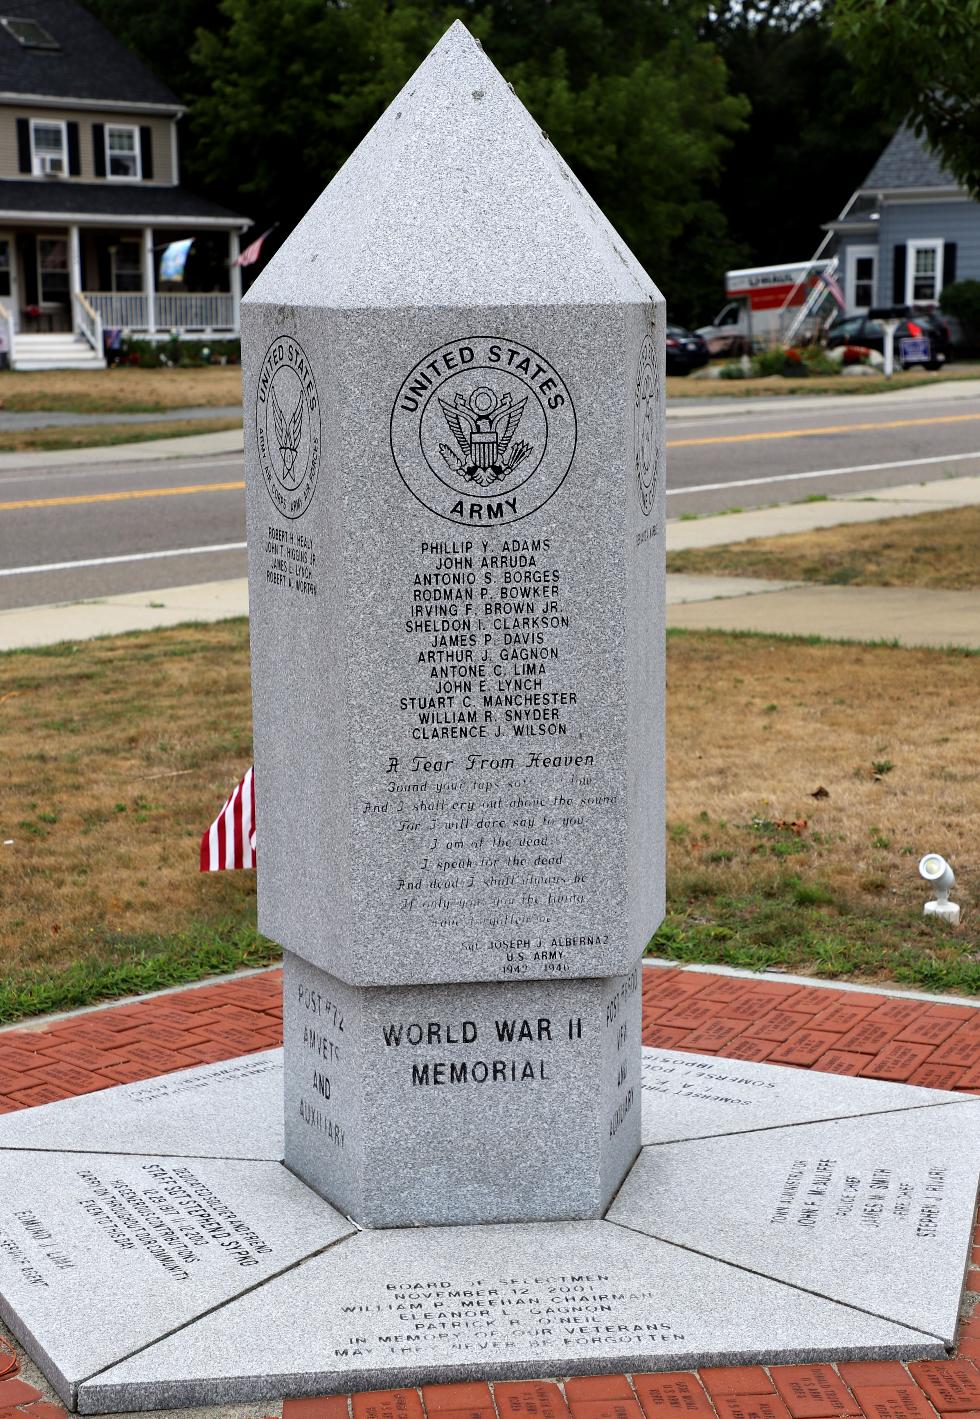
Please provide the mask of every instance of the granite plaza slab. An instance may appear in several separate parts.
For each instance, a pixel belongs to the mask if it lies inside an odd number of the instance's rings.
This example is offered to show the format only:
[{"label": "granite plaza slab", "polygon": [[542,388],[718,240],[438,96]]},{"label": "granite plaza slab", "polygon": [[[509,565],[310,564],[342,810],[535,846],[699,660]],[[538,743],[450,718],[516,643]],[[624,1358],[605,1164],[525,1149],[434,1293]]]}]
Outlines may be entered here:
[{"label": "granite plaza slab", "polygon": [[[645,1050],[644,1134],[674,1131],[668,1114],[682,1107],[697,1138],[645,1146],[604,1221],[362,1230],[270,1158],[282,1153],[281,1117],[271,1101],[282,1085],[281,1051],[270,1051],[3,1116],[0,1128],[0,1313],[71,1408],[96,1413],[488,1376],[689,1368],[698,1364],[943,1356],[961,1293],[976,1194],[979,1102],[958,1095],[738,1061]],[[751,1126],[725,1132],[724,1102],[737,1083],[754,1100]],[[698,1087],[665,1096],[661,1079],[673,1067]],[[507,1140],[486,1140],[487,1166],[508,1167]],[[209,1127],[207,1099],[218,1098],[234,1132]],[[120,1130],[137,1147],[144,1121],[146,1155],[115,1152]],[[173,1100],[203,1101],[187,1110],[184,1140]],[[244,1150],[242,1159],[214,1156],[230,1145]],[[174,1244],[198,1251],[185,1265]],[[243,1267],[239,1243],[257,1260]]]},{"label": "granite plaza slab", "polygon": [[[321,1201],[313,1208],[309,1191],[277,1163],[220,1159],[161,1157],[0,1148],[0,1314],[67,1404],[73,1401],[80,1383],[93,1373],[193,1320],[355,1230],[354,1225]],[[103,1091],[109,1110],[115,1089]]]},{"label": "granite plaza slab", "polygon": [[645,1148],[608,1214],[609,1219],[703,1253],[834,1298],[865,1311],[926,1330],[953,1345],[965,1262],[970,1249],[980,1161],[980,1099],[955,1105],[862,1116]]},{"label": "granite plaza slab", "polygon": [[[601,1221],[367,1231],[87,1382],[78,1393],[81,1412],[191,1404],[409,1385],[440,1380],[521,1378],[557,1374],[687,1369],[700,1364],[747,1363],[774,1357],[803,1362],[833,1356],[883,1358],[916,1352],[941,1353],[935,1338]],[[273,1355],[264,1344],[269,1374],[256,1381],[254,1336],[281,1336]]]},{"label": "granite plaza slab", "polygon": [[0,1115],[0,1148],[158,1155],[280,1161],[283,1155],[282,1049],[270,1049],[239,1058],[189,1068],[156,1078]]},{"label": "granite plaza slab", "polygon": [[643,1047],[641,1072],[644,1101],[642,1140],[645,1145],[695,1139],[922,1107],[934,1108],[942,1104],[959,1105],[965,1102],[961,1093],[851,1076],[844,1088],[841,1075],[789,1067],[650,1047]]}]

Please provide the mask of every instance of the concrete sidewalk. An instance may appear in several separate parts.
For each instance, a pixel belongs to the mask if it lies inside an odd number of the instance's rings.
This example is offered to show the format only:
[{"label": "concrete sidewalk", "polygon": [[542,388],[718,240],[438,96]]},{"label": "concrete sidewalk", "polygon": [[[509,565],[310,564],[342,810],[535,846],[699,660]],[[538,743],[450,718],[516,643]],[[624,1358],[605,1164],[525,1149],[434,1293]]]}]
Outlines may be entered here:
[{"label": "concrete sidewalk", "polygon": [[[699,629],[742,630],[863,641],[887,640],[910,646],[980,648],[980,592],[843,586],[722,576],[669,575],[667,580],[668,626]],[[134,592],[94,600],[0,611],[0,651],[80,640],[102,635],[166,627],[191,621],[205,623],[249,614],[245,578],[144,592]],[[920,484],[907,484],[866,494],[844,495],[816,503],[800,503],[667,523],[668,551],[724,545],[750,539],[980,504],[980,476]],[[181,444],[228,438],[235,434],[169,441]]]}]

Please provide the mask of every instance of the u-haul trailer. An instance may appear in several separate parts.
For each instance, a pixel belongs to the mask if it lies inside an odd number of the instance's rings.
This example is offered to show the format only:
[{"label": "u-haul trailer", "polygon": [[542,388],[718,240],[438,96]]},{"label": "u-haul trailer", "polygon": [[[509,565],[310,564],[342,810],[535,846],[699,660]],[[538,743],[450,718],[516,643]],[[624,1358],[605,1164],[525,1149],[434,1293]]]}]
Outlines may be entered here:
[{"label": "u-haul trailer", "polygon": [[779,342],[782,333],[783,311],[797,311],[804,305],[820,273],[830,267],[831,262],[813,260],[733,270],[726,272],[726,303],[712,323],[699,329],[713,355],[743,353]]}]

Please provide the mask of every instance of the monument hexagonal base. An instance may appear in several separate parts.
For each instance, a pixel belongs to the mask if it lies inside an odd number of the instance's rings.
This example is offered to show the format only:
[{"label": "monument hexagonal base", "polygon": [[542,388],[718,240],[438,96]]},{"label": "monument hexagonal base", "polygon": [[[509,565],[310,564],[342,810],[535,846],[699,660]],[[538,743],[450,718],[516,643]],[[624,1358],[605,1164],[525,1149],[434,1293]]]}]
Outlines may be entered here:
[{"label": "monument hexagonal base", "polygon": [[[952,1343],[973,1229],[980,1101],[943,1091],[647,1048],[643,1053],[643,1151],[603,1220],[361,1231],[282,1167],[281,1052],[269,1051],[0,1117],[0,1315],[70,1408],[89,1414],[268,1399],[421,1383],[691,1368],[701,1364],[803,1363],[882,1358],[941,1358]],[[489,1133],[480,1152],[488,1171],[499,1165],[500,1142]],[[562,1130],[550,1141],[552,1160],[564,1167],[571,1151]]]},{"label": "monument hexagonal base", "polygon": [[560,979],[391,988],[351,986],[286,952],[284,981],[285,1165],[332,1204],[363,1226],[386,1227],[436,1224],[600,1218],[640,1150],[640,968],[626,976],[587,980]]}]

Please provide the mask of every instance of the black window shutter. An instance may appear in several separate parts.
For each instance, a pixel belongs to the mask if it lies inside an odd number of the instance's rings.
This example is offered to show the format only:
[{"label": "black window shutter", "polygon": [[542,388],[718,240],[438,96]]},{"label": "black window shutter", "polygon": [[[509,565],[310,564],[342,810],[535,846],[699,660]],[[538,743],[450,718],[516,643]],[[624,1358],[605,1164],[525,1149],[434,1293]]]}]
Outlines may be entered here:
[{"label": "black window shutter", "polygon": [[18,165],[20,173],[30,173],[32,169],[30,127],[29,120],[25,118],[18,118],[16,122],[17,131]]},{"label": "black window shutter", "polygon": [[943,289],[956,281],[957,253],[957,243],[946,240],[944,244],[943,263]]},{"label": "black window shutter", "polygon": [[150,126],[140,126],[140,135],[141,169],[143,180],[153,180],[153,155],[152,132]]},{"label": "black window shutter", "polygon": [[906,303],[905,296],[907,245],[904,243],[894,245],[892,301],[893,305],[902,305]]},{"label": "black window shutter", "polygon": [[103,124],[95,123],[92,126],[94,171],[97,177],[106,177],[105,144],[105,129]]},{"label": "black window shutter", "polygon": [[70,176],[79,176],[81,172],[81,167],[79,133],[79,124],[74,121],[68,121],[67,126],[68,165]]}]

